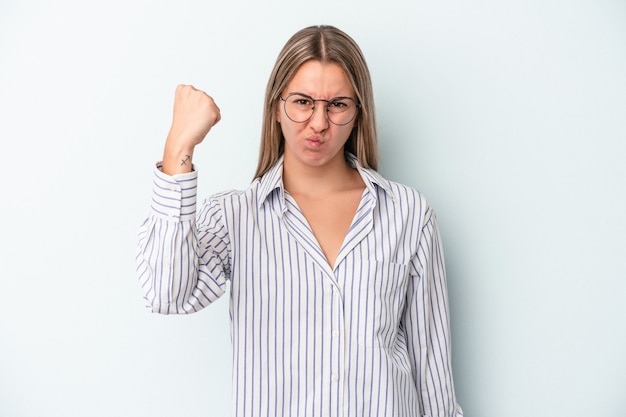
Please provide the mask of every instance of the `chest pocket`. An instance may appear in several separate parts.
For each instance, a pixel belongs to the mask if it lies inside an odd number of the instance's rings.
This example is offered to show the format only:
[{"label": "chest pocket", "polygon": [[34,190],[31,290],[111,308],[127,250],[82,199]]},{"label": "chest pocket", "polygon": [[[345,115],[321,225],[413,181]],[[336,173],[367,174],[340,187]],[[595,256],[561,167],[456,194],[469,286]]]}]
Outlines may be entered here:
[{"label": "chest pocket", "polygon": [[408,278],[408,265],[370,260],[363,260],[355,263],[355,273],[349,278],[355,282],[346,283],[345,304],[350,334],[361,346],[387,348],[393,345],[398,331],[402,313],[405,303]]}]

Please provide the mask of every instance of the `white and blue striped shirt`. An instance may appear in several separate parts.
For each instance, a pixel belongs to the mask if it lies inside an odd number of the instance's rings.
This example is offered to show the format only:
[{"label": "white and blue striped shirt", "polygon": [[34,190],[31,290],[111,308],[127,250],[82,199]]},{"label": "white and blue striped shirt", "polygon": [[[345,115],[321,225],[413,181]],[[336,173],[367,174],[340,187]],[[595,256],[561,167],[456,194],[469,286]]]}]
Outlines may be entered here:
[{"label": "white and blue striped shirt", "polygon": [[355,216],[332,270],[295,200],[282,187],[282,160],[260,179],[256,179],[247,190],[222,193],[208,198],[196,213],[197,172],[168,176],[155,169],[152,212],[141,228],[137,261],[139,278],[147,304],[155,313],[182,314],[197,312],[224,294],[230,280],[230,308],[233,357],[233,416],[238,417],[383,417],[456,417],[464,415],[456,402],[451,367],[448,303],[443,254],[435,215],[423,197],[411,188],[385,180],[377,172],[361,168],[353,157],[351,162],[359,171],[366,185]]}]

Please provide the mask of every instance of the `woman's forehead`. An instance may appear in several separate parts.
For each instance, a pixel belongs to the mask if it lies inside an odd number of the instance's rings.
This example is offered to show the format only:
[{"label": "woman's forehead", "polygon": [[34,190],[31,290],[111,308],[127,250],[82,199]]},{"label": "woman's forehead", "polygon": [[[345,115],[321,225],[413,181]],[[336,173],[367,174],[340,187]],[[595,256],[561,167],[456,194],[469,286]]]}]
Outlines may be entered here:
[{"label": "woman's forehead", "polygon": [[317,98],[330,98],[338,96],[351,96],[355,93],[351,83],[342,67],[335,62],[327,63],[322,63],[318,61],[307,61],[299,67],[292,79],[288,82],[284,93],[302,93]]}]

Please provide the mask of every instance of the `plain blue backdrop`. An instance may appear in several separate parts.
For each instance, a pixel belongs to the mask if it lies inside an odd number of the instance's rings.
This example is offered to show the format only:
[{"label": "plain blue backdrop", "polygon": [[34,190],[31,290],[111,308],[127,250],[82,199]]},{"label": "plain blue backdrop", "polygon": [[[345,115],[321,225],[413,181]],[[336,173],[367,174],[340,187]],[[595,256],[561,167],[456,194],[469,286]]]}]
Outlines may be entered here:
[{"label": "plain blue backdrop", "polygon": [[230,2],[121,0],[106,1],[5,1],[0,4],[0,308],[0,415],[10,417],[227,416],[230,408],[230,345],[227,298],[188,318],[156,316],[145,311],[133,265],[138,227],[148,212],[153,164],[159,159],[170,122],[174,88],[179,83],[191,83],[213,95],[224,117],[196,154],[201,194],[247,186],[256,167],[263,94],[274,59],[289,36],[304,26],[323,23],[336,25],[351,34],[362,47],[370,66],[375,88],[383,175],[421,190],[438,212],[446,252],[453,338],[453,361],[458,399],[468,417],[624,416],[626,412],[626,219],[626,3],[620,0],[531,0],[423,1],[321,0],[314,3],[234,1]]}]

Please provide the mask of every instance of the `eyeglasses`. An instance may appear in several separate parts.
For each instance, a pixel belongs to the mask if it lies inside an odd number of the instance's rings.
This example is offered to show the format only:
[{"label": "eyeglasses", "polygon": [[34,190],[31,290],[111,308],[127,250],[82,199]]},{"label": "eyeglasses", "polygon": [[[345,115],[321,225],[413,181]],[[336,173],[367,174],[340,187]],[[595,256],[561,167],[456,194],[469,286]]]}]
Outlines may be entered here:
[{"label": "eyeglasses", "polygon": [[349,124],[356,116],[357,112],[362,106],[356,103],[351,97],[336,97],[329,100],[319,99],[313,99],[312,97],[298,93],[292,93],[285,98],[279,96],[284,103],[284,107],[285,113],[290,120],[297,123],[304,123],[311,119],[315,110],[316,102],[326,102],[326,114],[330,122],[336,125],[341,126]]}]

